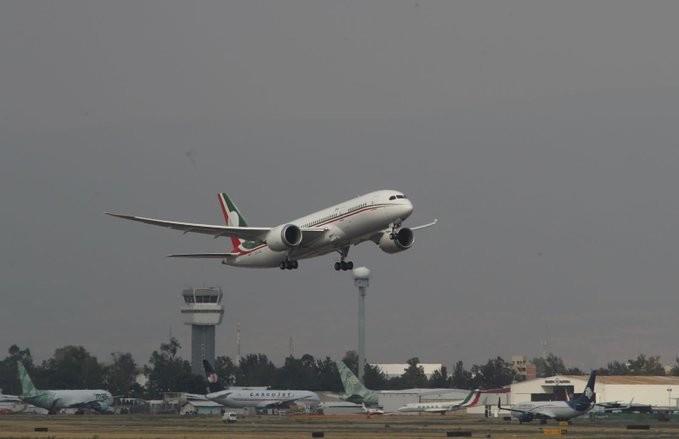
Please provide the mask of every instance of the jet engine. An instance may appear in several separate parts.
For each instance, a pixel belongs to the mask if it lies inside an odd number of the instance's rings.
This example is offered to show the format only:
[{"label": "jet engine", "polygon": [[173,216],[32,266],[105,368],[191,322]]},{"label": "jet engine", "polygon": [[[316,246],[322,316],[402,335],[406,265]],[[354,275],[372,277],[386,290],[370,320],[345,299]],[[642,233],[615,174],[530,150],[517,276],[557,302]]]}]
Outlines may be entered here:
[{"label": "jet engine", "polygon": [[412,230],[404,227],[393,233],[387,232],[382,235],[378,243],[379,248],[386,253],[397,253],[406,250],[412,246],[414,242],[414,234]]},{"label": "jet engine", "polygon": [[274,228],[267,234],[266,241],[269,248],[274,251],[284,251],[289,249],[289,248],[298,246],[302,240],[302,232],[299,227],[293,224],[285,224]]}]

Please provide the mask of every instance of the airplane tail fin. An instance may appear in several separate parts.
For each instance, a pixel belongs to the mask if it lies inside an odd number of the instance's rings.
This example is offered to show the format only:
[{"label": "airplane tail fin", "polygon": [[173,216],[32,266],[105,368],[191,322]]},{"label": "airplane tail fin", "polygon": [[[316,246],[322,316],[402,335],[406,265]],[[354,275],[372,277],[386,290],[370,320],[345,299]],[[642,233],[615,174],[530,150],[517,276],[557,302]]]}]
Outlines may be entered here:
[{"label": "airplane tail fin", "polygon": [[470,392],[460,404],[460,407],[468,407],[475,406],[478,402],[480,398],[481,391],[479,389],[475,389],[471,391]]},{"label": "airplane tail fin", "polygon": [[17,361],[17,366],[19,379],[21,386],[22,391],[22,395],[29,395],[37,393],[37,389],[34,385],[29,375],[22,362]]},{"label": "airplane tail fin", "polygon": [[592,370],[584,391],[582,396],[586,397],[589,402],[596,402],[596,395],[594,391],[595,387],[596,374],[596,370]]},{"label": "airplane tail fin", "polygon": [[[227,226],[242,227],[247,227],[247,223],[240,211],[227,194],[222,192],[218,194],[218,198],[221,210],[224,217],[225,223]],[[234,252],[239,253],[245,250],[243,247],[245,241],[241,239],[232,236],[231,240]]]},{"label": "airplane tail fin", "polygon": [[208,382],[208,388],[210,392],[216,392],[220,391],[225,390],[224,386],[221,383],[219,377],[214,369],[211,364],[207,360],[203,360],[203,364],[205,372]]},{"label": "airplane tail fin", "polygon": [[346,395],[357,395],[363,397],[373,393],[368,389],[361,383],[353,372],[345,365],[343,361],[336,362],[337,365],[342,384]]}]

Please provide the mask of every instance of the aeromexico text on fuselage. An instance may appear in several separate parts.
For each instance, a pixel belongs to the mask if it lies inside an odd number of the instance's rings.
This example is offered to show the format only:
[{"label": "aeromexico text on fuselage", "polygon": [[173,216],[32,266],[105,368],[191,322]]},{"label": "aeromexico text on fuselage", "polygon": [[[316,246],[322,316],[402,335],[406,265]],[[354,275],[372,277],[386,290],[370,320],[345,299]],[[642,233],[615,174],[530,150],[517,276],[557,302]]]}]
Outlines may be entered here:
[{"label": "aeromexico text on fuselage", "polygon": [[371,240],[387,253],[395,253],[409,249],[414,243],[414,231],[435,225],[436,221],[410,228],[400,226],[413,213],[413,205],[402,192],[391,190],[382,190],[369,193],[319,211],[290,222],[273,227],[249,227],[242,214],[226,193],[217,194],[226,226],[171,221],[109,213],[116,217],[182,231],[186,233],[198,233],[231,238],[233,250],[227,253],[207,253],[173,254],[169,257],[220,259],[226,265],[241,267],[294,269],[298,267],[298,260],[314,257],[335,252],[339,253],[340,259],[334,264],[335,270],[345,270],[353,268],[353,263],[346,260],[350,246]]}]

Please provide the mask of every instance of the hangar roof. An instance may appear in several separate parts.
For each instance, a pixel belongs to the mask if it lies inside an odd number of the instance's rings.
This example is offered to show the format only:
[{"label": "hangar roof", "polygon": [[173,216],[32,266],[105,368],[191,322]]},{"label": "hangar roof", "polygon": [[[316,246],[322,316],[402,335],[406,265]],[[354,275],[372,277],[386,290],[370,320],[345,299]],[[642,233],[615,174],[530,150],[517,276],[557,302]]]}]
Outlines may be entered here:
[{"label": "hangar roof", "polygon": [[[616,384],[627,385],[631,384],[650,385],[679,385],[679,376],[655,376],[623,375],[617,376],[597,375],[597,382],[605,384]],[[581,376],[575,375],[568,375],[563,378],[583,380],[586,381],[589,377],[585,375]]]}]

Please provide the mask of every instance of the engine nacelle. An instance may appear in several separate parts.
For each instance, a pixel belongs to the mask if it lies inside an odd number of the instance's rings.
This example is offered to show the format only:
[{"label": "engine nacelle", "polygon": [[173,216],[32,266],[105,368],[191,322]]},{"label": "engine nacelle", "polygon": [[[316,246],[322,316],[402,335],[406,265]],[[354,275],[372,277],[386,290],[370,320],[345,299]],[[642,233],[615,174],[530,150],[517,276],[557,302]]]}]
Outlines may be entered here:
[{"label": "engine nacelle", "polygon": [[274,228],[267,234],[266,241],[267,244],[270,249],[276,251],[284,251],[289,249],[289,248],[298,246],[302,240],[302,232],[299,227],[293,224],[285,224]]},{"label": "engine nacelle", "polygon": [[414,234],[412,230],[408,228],[401,228],[392,237],[392,233],[384,233],[380,239],[378,245],[381,250],[387,253],[397,253],[406,250],[412,246],[414,242]]}]

